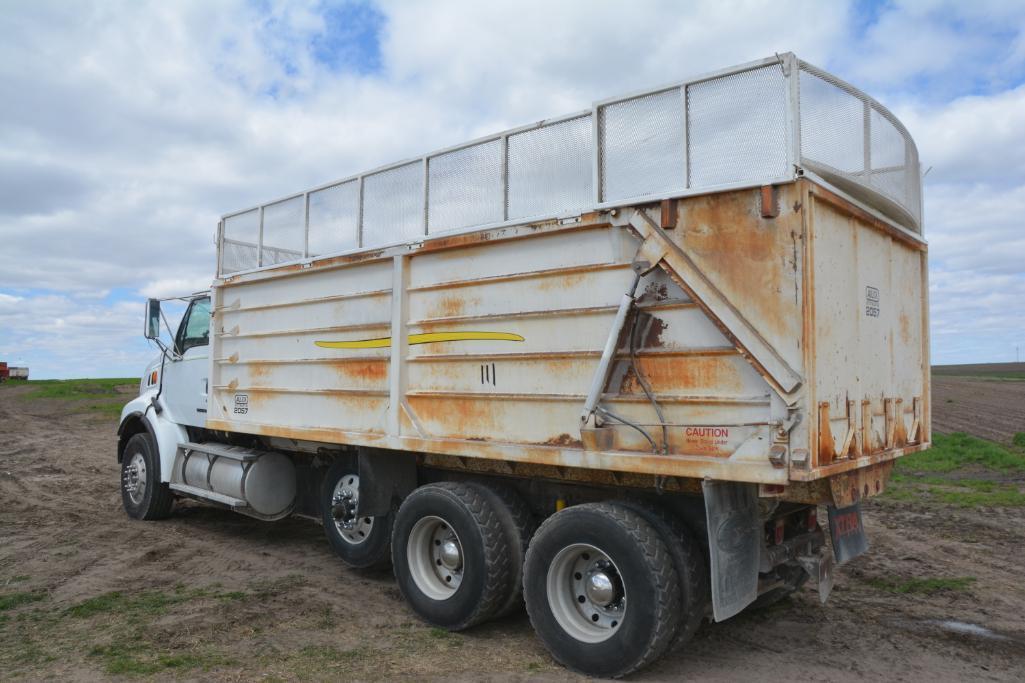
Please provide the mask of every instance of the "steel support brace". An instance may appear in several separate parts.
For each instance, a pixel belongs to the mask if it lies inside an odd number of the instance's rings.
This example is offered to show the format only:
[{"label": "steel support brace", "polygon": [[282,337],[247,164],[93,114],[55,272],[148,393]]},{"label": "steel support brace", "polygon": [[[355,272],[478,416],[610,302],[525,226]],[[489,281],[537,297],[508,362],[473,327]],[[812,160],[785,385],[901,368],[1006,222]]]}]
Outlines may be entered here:
[{"label": "steel support brace", "polygon": [[693,261],[641,210],[634,210],[629,217],[629,224],[646,243],[659,244],[663,254],[661,261],[667,271],[736,344],[784,393],[790,394],[802,385],[802,378],[701,271]]},{"label": "steel support brace", "polygon": [[392,342],[390,351],[389,390],[390,401],[387,416],[387,431],[390,436],[401,436],[401,422],[402,404],[405,400],[406,382],[406,356],[408,352],[408,303],[409,257],[405,255],[394,256],[393,263],[392,296],[391,307],[391,332]]}]

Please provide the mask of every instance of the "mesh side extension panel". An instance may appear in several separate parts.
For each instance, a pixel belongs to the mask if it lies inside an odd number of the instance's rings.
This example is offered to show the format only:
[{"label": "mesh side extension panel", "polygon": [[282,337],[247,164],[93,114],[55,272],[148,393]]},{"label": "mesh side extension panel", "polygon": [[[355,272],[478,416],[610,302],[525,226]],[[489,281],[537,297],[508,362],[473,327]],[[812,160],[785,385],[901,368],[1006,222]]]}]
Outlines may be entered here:
[{"label": "mesh side extension panel", "polygon": [[358,247],[359,195],[359,181],[350,181],[309,193],[309,233],[308,238],[310,255],[327,254],[352,249]]},{"label": "mesh side extension panel", "polygon": [[874,188],[886,194],[903,205],[912,208],[908,197],[907,178],[907,155],[905,141],[899,130],[874,107],[870,114],[870,147],[871,171],[870,182]]},{"label": "mesh side extension panel", "polygon": [[429,158],[428,232],[436,232],[503,221],[504,216],[504,193],[502,173],[502,140],[495,140]]},{"label": "mesh side extension panel", "polygon": [[222,256],[222,272],[227,273],[250,269],[258,267],[257,245],[259,238],[259,210],[255,209],[238,215],[228,217],[224,219],[224,240],[225,244]]},{"label": "mesh side extension panel", "polygon": [[802,163],[840,184],[842,188],[872,204],[873,198],[860,192],[859,188],[871,189],[903,208],[916,222],[920,221],[920,186],[917,154],[906,132],[876,103],[861,92],[812,66],[802,63],[799,75],[799,102]]},{"label": "mesh side extension panel", "polygon": [[263,246],[262,265],[270,265],[301,258],[304,250],[305,216],[305,199],[300,196],[265,206],[263,222]]},{"label": "mesh side extension panel", "polygon": [[591,116],[584,116],[509,136],[508,218],[512,219],[558,213],[581,208],[593,203],[592,155],[593,155]]},{"label": "mesh side extension panel", "polygon": [[363,236],[363,247],[373,247],[413,239],[424,234],[423,223],[423,201],[424,183],[422,162],[418,160],[405,165],[364,177]]},{"label": "mesh side extension panel", "polygon": [[788,131],[786,109],[787,90],[781,68],[777,64],[721,77],[687,86],[688,140],[690,151],[690,187],[712,186],[735,182],[781,177],[787,173]]},{"label": "mesh side extension panel", "polygon": [[257,267],[257,246],[253,244],[238,242],[225,238],[223,243],[222,254],[222,273],[227,274],[250,269]]},{"label": "mesh side extension panel", "polygon": [[686,158],[684,144],[683,96],[680,87],[674,89],[604,106],[600,111],[601,139],[602,199],[608,201],[644,196],[684,188],[686,184]]},{"label": "mesh side extension panel", "polygon": [[800,72],[801,148],[802,156],[844,174],[861,174],[865,169],[864,148],[864,103],[844,90],[806,71]]}]

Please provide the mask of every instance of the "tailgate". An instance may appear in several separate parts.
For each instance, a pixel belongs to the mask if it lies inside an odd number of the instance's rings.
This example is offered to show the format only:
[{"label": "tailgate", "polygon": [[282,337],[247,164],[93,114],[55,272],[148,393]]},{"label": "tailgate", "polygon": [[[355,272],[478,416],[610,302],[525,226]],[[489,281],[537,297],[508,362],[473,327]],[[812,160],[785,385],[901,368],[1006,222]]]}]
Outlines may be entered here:
[{"label": "tailgate", "polygon": [[810,470],[792,471],[792,479],[814,479],[891,460],[903,454],[929,446],[929,342],[927,296],[927,247],[922,238],[871,215],[824,188],[809,184],[807,197],[806,256],[808,264],[806,290],[806,366],[809,370]]}]

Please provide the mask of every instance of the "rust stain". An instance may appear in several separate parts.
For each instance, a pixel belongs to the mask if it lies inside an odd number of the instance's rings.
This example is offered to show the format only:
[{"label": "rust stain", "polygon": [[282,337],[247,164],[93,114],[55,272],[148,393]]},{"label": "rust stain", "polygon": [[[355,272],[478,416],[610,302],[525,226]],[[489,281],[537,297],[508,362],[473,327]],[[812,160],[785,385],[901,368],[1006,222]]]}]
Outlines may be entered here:
[{"label": "rust stain", "polygon": [[[762,218],[760,190],[755,189],[743,191],[694,197],[681,200],[681,224],[686,229],[673,232],[672,238],[729,302],[743,303],[744,314],[759,332],[771,339],[775,337],[798,338],[800,334],[799,304],[789,294],[795,290],[798,276],[793,263],[794,244],[792,233],[800,230],[801,214],[786,213],[774,218]],[[793,185],[777,188],[781,201],[788,204],[797,191]]]},{"label": "rust stain", "polygon": [[901,339],[904,345],[911,345],[911,338],[910,321],[909,317],[905,311],[901,311],[899,318],[900,332]]},{"label": "rust stain", "polygon": [[641,298],[654,301],[663,301],[669,298],[668,285],[664,282],[652,281],[647,284],[645,288],[644,293]]},{"label": "rust stain", "polygon": [[382,357],[381,359],[367,360],[362,362],[340,361],[331,363],[331,367],[342,380],[358,380],[361,387],[367,384],[383,384],[388,377],[389,365],[388,359]]},{"label": "rust stain", "polygon": [[818,414],[818,458],[817,463],[820,465],[827,465],[832,463],[836,455],[835,441],[831,431],[830,416],[830,404],[827,402],[820,402]]},{"label": "rust stain", "polygon": [[251,385],[255,387],[261,387],[265,385],[267,378],[271,372],[272,368],[264,364],[256,363],[248,367]]},{"label": "rust stain", "polygon": [[642,311],[637,311],[638,318],[636,322],[630,321],[625,325],[618,343],[618,350],[625,352],[629,352],[630,341],[635,326],[637,330],[636,337],[636,346],[637,350],[644,349],[660,348],[666,346],[662,334],[668,329],[668,325],[663,319]]},{"label": "rust stain", "polygon": [[927,252],[927,245],[923,242],[910,236],[895,228],[887,222],[872,215],[819,185],[808,182],[809,187],[813,187],[810,192],[814,197],[825,201],[847,215],[919,251]]},{"label": "rust stain", "polygon": [[445,318],[458,317],[466,314],[467,306],[480,304],[480,297],[465,297],[458,294],[447,294],[442,296],[431,304],[425,317],[430,318]]},{"label": "rust stain", "polygon": [[553,291],[560,291],[572,289],[586,282],[591,273],[584,271],[552,277],[546,277],[539,280],[536,284],[538,291],[544,292]]},{"label": "rust stain", "polygon": [[[666,358],[655,356],[641,356],[636,359],[641,372],[648,381],[655,393],[675,393],[691,390],[713,390],[717,393],[739,392],[743,391],[743,382],[736,366],[729,357],[718,357]],[[644,392],[634,370],[631,366],[627,371],[620,391],[624,394],[639,394]]]},{"label": "rust stain", "polygon": [[493,402],[468,398],[449,398],[410,396],[408,399],[410,406],[425,425],[430,425],[429,430],[442,436],[466,439],[477,437],[486,438],[500,427],[496,413],[504,407]]},{"label": "rust stain", "polygon": [[540,444],[546,446],[556,446],[568,448],[583,448],[583,442],[579,439],[575,439],[567,433],[563,433],[556,437],[553,437]]}]

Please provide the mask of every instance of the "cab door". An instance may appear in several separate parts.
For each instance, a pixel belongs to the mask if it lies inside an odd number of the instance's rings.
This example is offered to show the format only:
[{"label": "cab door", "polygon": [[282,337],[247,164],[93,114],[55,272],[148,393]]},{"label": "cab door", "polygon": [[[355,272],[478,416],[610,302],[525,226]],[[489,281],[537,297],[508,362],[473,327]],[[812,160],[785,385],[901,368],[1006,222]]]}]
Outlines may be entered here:
[{"label": "cab door", "polygon": [[175,349],[179,355],[178,359],[165,362],[161,399],[173,422],[203,428],[206,420],[208,387],[210,316],[210,297],[206,296],[192,300],[181,323],[175,339]]}]

